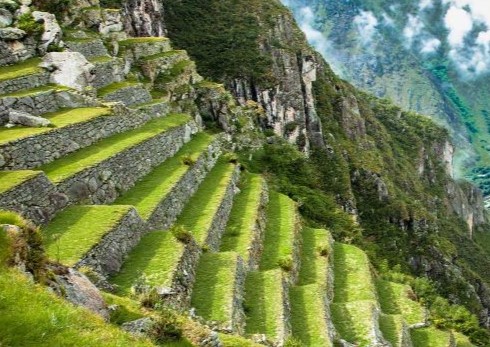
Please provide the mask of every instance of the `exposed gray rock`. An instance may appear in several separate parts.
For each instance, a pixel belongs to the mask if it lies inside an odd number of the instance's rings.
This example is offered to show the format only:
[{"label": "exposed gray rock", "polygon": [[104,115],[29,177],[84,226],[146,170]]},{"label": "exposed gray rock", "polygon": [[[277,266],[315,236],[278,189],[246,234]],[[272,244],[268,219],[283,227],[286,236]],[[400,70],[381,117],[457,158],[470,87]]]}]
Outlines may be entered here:
[{"label": "exposed gray rock", "polygon": [[11,25],[13,21],[13,17],[12,14],[8,10],[4,8],[0,8],[0,28],[4,28],[9,26]]},{"label": "exposed gray rock", "polygon": [[26,112],[11,110],[9,113],[9,122],[11,123],[29,127],[46,127],[51,125],[51,121],[45,118],[34,116]]},{"label": "exposed gray rock", "polygon": [[120,32],[123,30],[123,25],[121,13],[119,10],[109,9],[102,9],[102,16],[101,14],[102,20],[99,26],[99,31],[103,36],[107,36],[109,33]]},{"label": "exposed gray rock", "polygon": [[47,12],[33,11],[32,16],[36,21],[44,23],[44,29],[39,46],[41,53],[45,53],[50,45],[59,45],[61,40],[62,35],[62,31],[60,26],[57,21],[55,15]]},{"label": "exposed gray rock", "polygon": [[65,45],[69,50],[83,54],[87,59],[104,56],[108,56],[108,52],[101,39],[94,39],[92,40],[84,41],[80,41],[72,40],[74,41],[66,40]]},{"label": "exposed gray rock", "polygon": [[152,318],[144,317],[146,318],[142,318],[129,322],[125,323],[121,325],[121,328],[126,331],[132,335],[136,337],[143,337],[148,335],[154,327],[155,326],[155,322]]},{"label": "exposed gray rock", "polygon": [[109,312],[106,304],[100,292],[86,276],[73,269],[69,268],[65,274],[59,275],[56,276],[56,281],[58,285],[62,287],[61,292],[66,299],[77,306],[83,306],[107,319],[109,318]]},{"label": "exposed gray rock", "polygon": [[50,81],[54,83],[76,89],[77,90],[82,91],[91,83],[94,78],[94,65],[88,62],[86,58],[81,53],[75,52],[53,52],[45,55],[40,66],[51,72]]},{"label": "exposed gray rock", "polygon": [[19,40],[23,38],[27,35],[25,31],[22,30],[17,28],[13,28],[9,27],[10,28],[1,28],[0,31],[0,39],[6,40],[8,41]]},{"label": "exposed gray rock", "polygon": [[162,2],[157,0],[126,0],[123,2],[124,14],[124,24],[125,30],[130,36],[141,37],[148,37],[153,36],[158,37],[165,36],[166,32],[164,25],[164,12]]}]

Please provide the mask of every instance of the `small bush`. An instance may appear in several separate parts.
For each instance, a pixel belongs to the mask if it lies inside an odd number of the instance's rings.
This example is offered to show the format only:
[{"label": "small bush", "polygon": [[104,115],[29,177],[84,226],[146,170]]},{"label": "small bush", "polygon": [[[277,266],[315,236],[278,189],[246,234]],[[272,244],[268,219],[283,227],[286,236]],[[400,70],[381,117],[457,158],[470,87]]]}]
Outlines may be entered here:
[{"label": "small bush", "polygon": [[286,341],[284,345],[286,347],[305,347],[305,346],[302,342],[297,339],[293,337],[289,337]]},{"label": "small bush", "polygon": [[176,226],[172,228],[171,231],[174,237],[181,242],[186,244],[192,241],[192,233],[181,226]]},{"label": "small bush", "polygon": [[288,272],[292,270],[293,268],[293,261],[292,257],[288,256],[283,256],[285,257],[281,257],[278,261],[278,266],[283,270]]},{"label": "small bush", "polygon": [[153,330],[151,334],[157,342],[162,343],[162,342],[175,341],[182,339],[182,328],[177,316],[176,313],[167,308],[162,308],[159,312],[159,316],[154,326]]},{"label": "small bush", "polygon": [[182,163],[185,165],[189,166],[193,166],[196,162],[196,160],[189,154],[185,154],[182,158]]},{"label": "small bush", "polygon": [[210,250],[210,249],[209,245],[205,244],[201,247],[202,252],[205,253],[209,252]]},{"label": "small bush", "polygon": [[29,35],[40,36],[44,31],[44,25],[41,23],[36,22],[34,18],[32,17],[30,13],[26,13],[21,15],[18,19],[17,26],[20,29],[24,31]]},{"label": "small bush", "polygon": [[67,11],[69,7],[71,0],[33,0],[32,5],[36,8],[42,11],[49,12],[54,14],[58,17],[63,13]]},{"label": "small bush", "polygon": [[230,163],[237,164],[238,162],[238,156],[234,153],[229,152],[231,153],[226,153],[224,156],[225,160],[229,162]]},{"label": "small bush", "polygon": [[26,226],[27,222],[18,214],[14,212],[8,211],[1,211],[0,209],[0,225],[5,224],[11,225],[15,225],[22,228]]},{"label": "small bush", "polygon": [[317,250],[320,256],[324,257],[328,257],[330,253],[330,247],[327,245],[321,245],[317,247]]}]

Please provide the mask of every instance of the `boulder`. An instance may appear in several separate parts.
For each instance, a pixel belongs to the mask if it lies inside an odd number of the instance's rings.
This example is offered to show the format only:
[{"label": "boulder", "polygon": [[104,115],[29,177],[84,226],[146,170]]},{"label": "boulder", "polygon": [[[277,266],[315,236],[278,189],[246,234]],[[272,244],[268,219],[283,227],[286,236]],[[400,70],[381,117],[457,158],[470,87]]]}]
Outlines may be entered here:
[{"label": "boulder", "polygon": [[41,42],[39,46],[41,53],[45,53],[50,45],[59,45],[61,40],[62,34],[62,30],[56,19],[55,15],[47,12],[34,11],[32,14],[33,17],[36,21],[44,23],[44,31],[41,37]]},{"label": "boulder", "polygon": [[11,25],[13,21],[13,17],[11,13],[11,12],[6,9],[2,8],[0,8],[0,28],[4,28],[9,26]]},{"label": "boulder", "polygon": [[0,28],[0,39],[2,39],[8,41],[12,41],[19,40],[25,37],[26,36],[26,32],[22,30],[17,28],[13,28],[9,27],[10,28]]},{"label": "boulder", "polygon": [[21,111],[9,110],[9,123],[16,124],[31,127],[48,127],[52,123],[47,119],[40,117],[34,116],[26,112]]},{"label": "boulder", "polygon": [[81,91],[88,87],[94,78],[94,65],[88,62],[86,58],[79,52],[52,52],[45,55],[43,61],[40,66],[51,72],[50,78],[50,82],[76,89],[76,90]]},{"label": "boulder", "polygon": [[67,300],[76,305],[85,307],[107,319],[109,318],[109,312],[106,304],[100,292],[97,288],[86,276],[71,268],[68,268],[67,272],[57,276],[57,284],[62,287],[61,292]]},{"label": "boulder", "polygon": [[102,35],[106,36],[110,33],[117,32],[121,32],[123,29],[123,24],[122,19],[121,12],[117,10],[105,9],[102,12],[102,21],[99,26],[99,31]]},{"label": "boulder", "polygon": [[121,328],[126,331],[130,333],[132,335],[138,337],[143,337],[148,335],[154,327],[155,326],[155,322],[153,319],[149,318],[142,318],[140,319],[139,319],[122,324]]}]

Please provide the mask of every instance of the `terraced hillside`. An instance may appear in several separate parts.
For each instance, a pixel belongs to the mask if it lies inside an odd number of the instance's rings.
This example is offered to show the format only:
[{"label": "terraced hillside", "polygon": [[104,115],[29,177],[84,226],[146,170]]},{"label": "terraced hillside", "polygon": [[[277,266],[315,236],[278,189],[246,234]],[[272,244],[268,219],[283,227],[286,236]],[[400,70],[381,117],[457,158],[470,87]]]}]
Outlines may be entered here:
[{"label": "terraced hillside", "polygon": [[[304,227],[294,200],[269,188],[265,177],[246,172],[232,156],[223,154],[225,136],[205,132],[196,111],[194,86],[202,80],[185,51],[174,50],[166,37],[122,37],[112,45],[118,49],[109,51],[99,35],[81,30],[66,32],[66,49],[81,53],[94,67],[93,91],[85,93],[60,85],[50,84],[46,71],[38,66],[38,57],[0,68],[0,116],[13,111],[28,112],[51,122],[49,127],[17,126],[0,130],[0,208],[18,212],[40,225],[47,255],[51,261],[83,271],[101,289],[108,304],[115,305],[111,323],[126,327],[143,318],[156,319],[163,307],[186,316],[182,327],[192,332],[193,324],[205,324],[214,331],[191,342],[181,339],[169,344],[177,346],[283,346],[296,341],[305,346],[429,346],[471,346],[465,336],[429,326],[425,311],[407,286],[377,279],[366,254],[354,246],[335,242],[328,230]],[[19,340],[19,323],[32,324],[18,312],[12,313],[13,296],[5,316],[0,303],[0,326],[13,324],[6,317],[12,314],[18,326],[0,332],[0,344],[22,345],[45,337],[34,330],[31,341]],[[52,310],[52,321],[63,315],[59,301],[50,304],[42,291],[43,309]],[[126,346],[134,345],[130,337],[111,327],[117,345]],[[58,345],[63,336],[56,335],[38,345]],[[96,320],[93,325],[81,322],[96,333],[103,323]],[[70,326],[79,324],[71,312],[65,323]],[[89,334],[78,342],[82,345],[93,336]],[[167,346],[167,342],[156,339],[151,343]],[[141,345],[152,344],[143,339]],[[36,287],[33,295],[42,290]]]}]

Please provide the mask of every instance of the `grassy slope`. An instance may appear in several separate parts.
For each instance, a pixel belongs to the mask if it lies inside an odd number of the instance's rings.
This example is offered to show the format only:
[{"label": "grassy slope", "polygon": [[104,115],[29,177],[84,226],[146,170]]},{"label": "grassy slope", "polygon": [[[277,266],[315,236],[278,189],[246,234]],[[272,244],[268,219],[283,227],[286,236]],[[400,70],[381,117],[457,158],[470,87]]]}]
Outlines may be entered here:
[{"label": "grassy slope", "polygon": [[270,270],[278,267],[281,260],[289,258],[292,258],[293,252],[294,234],[296,219],[296,207],[294,202],[286,196],[275,192],[271,192],[267,215],[268,221],[265,234],[264,247],[260,265],[260,270]]},{"label": "grassy slope", "polygon": [[63,110],[57,112],[44,114],[43,117],[49,119],[52,123],[53,127],[24,127],[2,128],[0,130],[0,145],[16,140],[49,132],[57,129],[84,122],[103,116],[110,115],[111,113],[109,108],[95,107],[97,108],[82,108]]},{"label": "grassy slope", "polygon": [[391,343],[393,347],[401,347],[401,337],[403,333],[403,327],[404,321],[402,315],[392,315],[382,314],[379,319],[379,323],[381,332],[382,332],[384,337]]},{"label": "grassy slope", "polygon": [[52,259],[59,261],[68,266],[72,266],[79,260],[109,232],[112,230],[129,211],[132,206],[109,206],[102,205],[98,206],[72,206],[57,215],[49,225],[43,228],[43,233],[45,240],[47,254]]},{"label": "grassy slope", "polygon": [[299,274],[299,285],[313,284],[314,283],[321,285],[327,285],[328,256],[320,256],[319,249],[327,249],[329,254],[331,251],[329,241],[329,232],[323,229],[304,228],[302,232],[302,238],[303,240],[301,258],[301,266]]},{"label": "grassy slope", "polygon": [[124,263],[119,273],[110,280],[118,286],[118,293],[128,296],[131,292],[131,288],[138,280],[141,276],[145,277],[149,285],[161,285],[170,287],[173,277],[174,271],[184,251],[184,245],[175,239],[171,233],[162,231],[155,231],[149,233],[142,238],[140,242],[132,251]]},{"label": "grassy slope", "polygon": [[207,233],[223,198],[235,169],[235,165],[220,160],[207,176],[200,186],[198,190],[186,206],[175,224],[183,227],[186,230],[191,231],[198,244],[203,245],[207,237]]},{"label": "grassy slope", "polygon": [[421,329],[417,329],[411,330],[411,336],[414,347],[450,347],[450,333],[445,331],[438,330],[434,328],[425,328]]},{"label": "grassy slope", "polygon": [[245,285],[245,302],[247,314],[246,325],[246,334],[265,334],[270,338],[275,338],[278,327],[282,324],[282,320],[281,313],[283,304],[281,294],[283,290],[282,285],[282,271],[277,269],[264,272],[253,272],[248,274]]},{"label": "grassy slope", "polygon": [[48,176],[53,182],[60,182],[76,173],[88,168],[92,167],[118,153],[134,146],[173,128],[180,126],[190,121],[190,117],[185,115],[178,114],[174,114],[167,117],[154,119],[137,129],[112,136],[102,140],[91,146],[78,151],[46,165],[40,167]]},{"label": "grassy slope", "polygon": [[0,194],[1,194],[19,185],[40,174],[42,172],[36,171],[22,170],[24,171],[0,171]]},{"label": "grassy slope", "polygon": [[233,301],[237,263],[237,254],[233,252],[228,252],[224,253],[206,253],[202,255],[196,271],[196,281],[193,290],[191,306],[196,308],[196,314],[208,320],[222,322],[231,322],[232,316],[231,304]]},{"label": "grassy slope", "polygon": [[148,219],[160,202],[171,190],[184,175],[189,170],[190,166],[185,164],[184,160],[196,161],[214,139],[213,137],[204,133],[198,133],[189,143],[185,144],[177,154],[156,168],[141,180],[130,190],[116,200],[115,204],[131,205],[135,206],[142,218]]},{"label": "grassy slope", "polygon": [[336,328],[341,337],[347,341],[355,344],[360,347],[366,347],[370,346],[372,341],[369,338],[373,328],[372,323],[375,317],[373,313],[375,307],[373,300],[364,300],[345,303],[335,303],[331,305],[332,318]]},{"label": "grassy slope", "polygon": [[43,61],[39,58],[32,58],[34,59],[29,59],[23,62],[13,65],[0,67],[0,82],[24,76],[32,75],[42,71],[43,70],[37,66]]},{"label": "grassy slope", "polygon": [[236,251],[244,260],[248,264],[249,251],[248,250],[254,237],[253,233],[258,215],[263,185],[263,179],[260,175],[242,174],[240,184],[241,192],[235,196],[233,206],[225,232],[222,239],[221,247],[221,251]]}]

